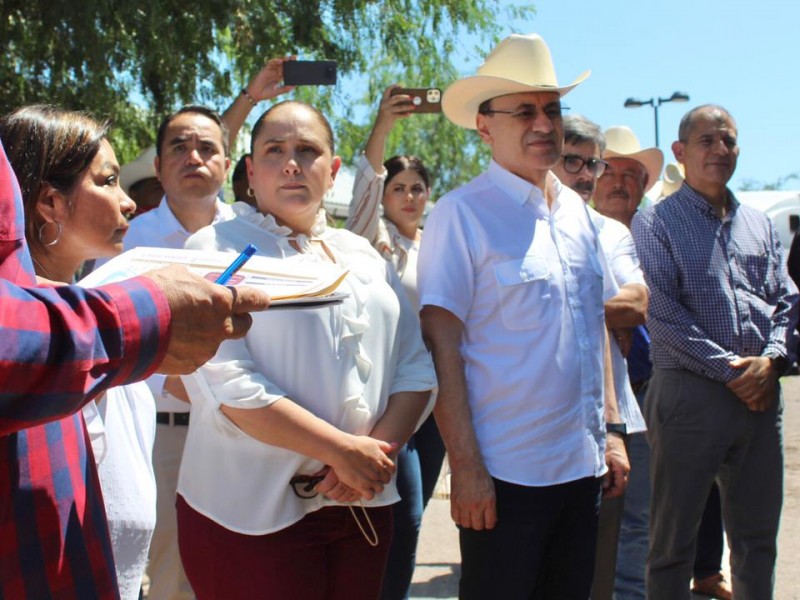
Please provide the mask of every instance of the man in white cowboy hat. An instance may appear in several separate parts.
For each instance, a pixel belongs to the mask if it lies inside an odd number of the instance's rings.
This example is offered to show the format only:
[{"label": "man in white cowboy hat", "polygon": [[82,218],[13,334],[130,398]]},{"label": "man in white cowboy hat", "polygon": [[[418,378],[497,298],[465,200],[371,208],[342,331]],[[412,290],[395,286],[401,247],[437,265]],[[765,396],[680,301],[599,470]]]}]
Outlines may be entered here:
[{"label": "man in white cowboy hat", "polygon": [[119,182],[124,191],[136,204],[136,211],[134,216],[140,215],[158,206],[164,194],[164,190],[156,174],[154,163],[156,155],[155,147],[151,146],[143,151],[136,159],[122,166],[120,170]]},{"label": "man in white cowboy hat", "polygon": [[475,130],[491,148],[493,158],[486,172],[440,199],[427,222],[418,264],[423,331],[433,354],[441,387],[435,413],[451,462],[451,514],[460,528],[462,563],[460,598],[585,598],[589,596],[594,559],[598,506],[604,483],[611,494],[622,493],[629,467],[620,435],[606,433],[605,423],[620,424],[612,385],[602,301],[613,294],[602,250],[582,199],[549,172],[560,158],[563,139],[560,98],[588,76],[588,72],[567,87],[558,85],[547,45],[538,34],[508,36],[490,53],[476,75],[457,81],[443,94],[443,112],[454,123]]},{"label": "man in white cowboy hat", "polygon": [[678,140],[672,144],[673,153],[685,169],[685,184],[674,194],[634,216],[632,230],[651,296],[648,318],[653,366],[645,407],[651,455],[650,547],[647,565],[647,598],[677,600],[690,598],[689,582],[698,527],[712,482],[718,482],[731,553],[732,589],[736,599],[765,599],[772,598],[778,527],[782,500],[783,468],[781,398],[778,379],[793,358],[792,334],[798,319],[798,290],[788,277],[776,229],[763,213],[739,203],[727,187],[738,159],[737,126],[731,115],[720,106],[706,105],[690,110],[680,121]]},{"label": "man in white cowboy hat", "polygon": [[612,126],[605,131],[606,145],[603,157],[607,164],[606,168],[598,180],[594,200],[595,207],[600,213],[616,220],[630,228],[631,221],[646,193],[658,182],[664,162],[664,156],[660,149],[654,147],[642,149],[638,139],[632,130],[626,126]]}]

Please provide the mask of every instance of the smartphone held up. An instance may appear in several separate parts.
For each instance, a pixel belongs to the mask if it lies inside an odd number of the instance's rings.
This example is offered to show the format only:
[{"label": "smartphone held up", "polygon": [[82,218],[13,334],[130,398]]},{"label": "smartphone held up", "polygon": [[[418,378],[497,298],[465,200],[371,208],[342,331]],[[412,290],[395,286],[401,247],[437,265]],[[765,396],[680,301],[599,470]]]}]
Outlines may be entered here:
[{"label": "smartphone held up", "polygon": [[410,97],[409,103],[415,107],[413,112],[418,113],[437,113],[441,112],[441,91],[437,88],[396,88],[391,91],[391,96],[406,95]]},{"label": "smartphone held up", "polygon": [[283,65],[284,85],[335,85],[337,81],[337,62],[332,60],[308,61],[288,60]]}]

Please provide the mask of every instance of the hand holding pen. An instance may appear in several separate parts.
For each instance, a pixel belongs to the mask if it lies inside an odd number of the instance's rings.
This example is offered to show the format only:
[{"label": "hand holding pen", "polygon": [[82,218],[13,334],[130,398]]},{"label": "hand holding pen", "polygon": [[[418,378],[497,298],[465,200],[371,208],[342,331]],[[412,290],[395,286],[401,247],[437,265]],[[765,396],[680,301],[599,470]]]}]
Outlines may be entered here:
[{"label": "hand holding pen", "polygon": [[248,244],[244,251],[234,260],[216,280],[215,283],[222,285],[225,285],[236,272],[243,267],[246,262],[257,252],[257,248],[253,244]]}]

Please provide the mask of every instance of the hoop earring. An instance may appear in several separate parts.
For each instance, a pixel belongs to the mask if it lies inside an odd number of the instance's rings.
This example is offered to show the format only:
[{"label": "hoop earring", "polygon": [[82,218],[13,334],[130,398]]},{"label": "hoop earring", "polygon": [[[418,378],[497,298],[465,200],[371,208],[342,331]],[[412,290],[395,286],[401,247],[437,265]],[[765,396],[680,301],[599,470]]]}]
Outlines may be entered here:
[{"label": "hoop earring", "polygon": [[54,246],[59,241],[62,231],[62,226],[60,222],[54,221],[57,228],[57,233],[55,238],[50,242],[45,242],[43,239],[43,233],[45,226],[52,224],[49,222],[44,222],[38,229],[38,234],[37,232],[38,239],[43,245],[48,246]]},{"label": "hoop earring", "polygon": [[248,187],[246,192],[248,197],[253,198],[255,197],[254,191],[252,187]]}]

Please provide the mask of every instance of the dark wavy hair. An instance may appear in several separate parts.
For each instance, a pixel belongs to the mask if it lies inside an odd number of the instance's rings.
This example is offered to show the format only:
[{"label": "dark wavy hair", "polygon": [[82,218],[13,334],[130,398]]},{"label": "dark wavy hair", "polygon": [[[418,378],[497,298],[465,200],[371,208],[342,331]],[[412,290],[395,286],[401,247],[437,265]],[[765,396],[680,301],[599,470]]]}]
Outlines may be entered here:
[{"label": "dark wavy hair", "polygon": [[29,241],[37,240],[36,232],[41,223],[35,207],[47,185],[65,194],[71,191],[97,154],[110,126],[108,121],[100,123],[84,113],[70,111],[51,105],[32,105],[17,109],[0,120],[0,137],[11,165],[15,172],[21,188],[26,226],[26,236]]},{"label": "dark wavy hair", "polygon": [[422,161],[417,157],[409,155],[398,155],[387,159],[384,163],[384,167],[387,172],[385,183],[385,188],[387,188],[391,180],[398,174],[406,170],[411,170],[416,172],[423,180],[427,188],[431,187],[430,177],[428,172]]}]

